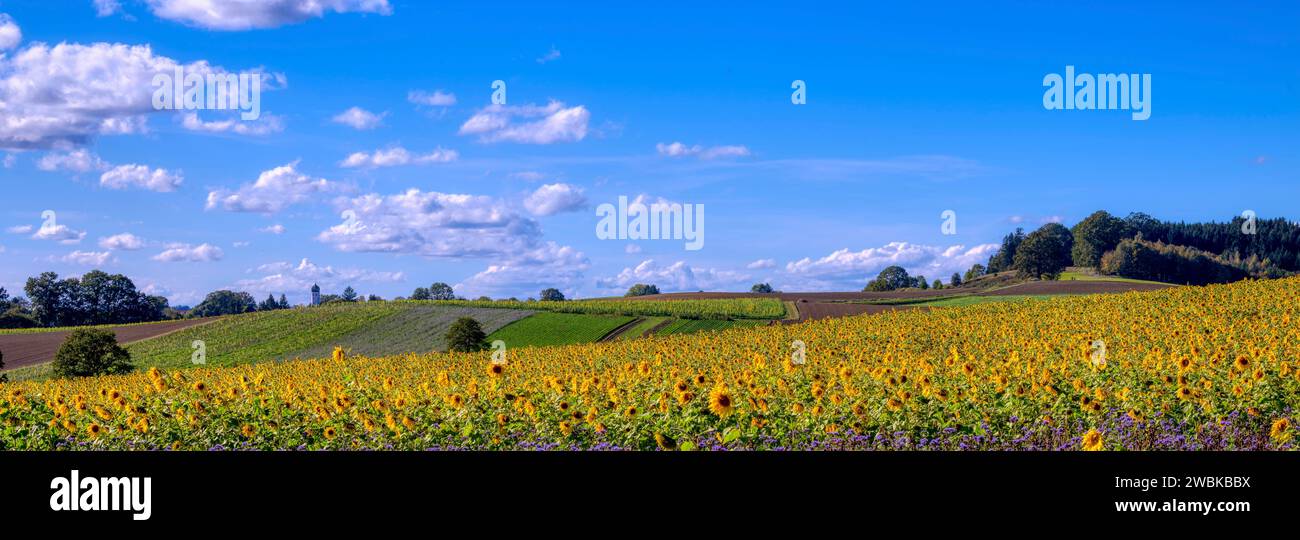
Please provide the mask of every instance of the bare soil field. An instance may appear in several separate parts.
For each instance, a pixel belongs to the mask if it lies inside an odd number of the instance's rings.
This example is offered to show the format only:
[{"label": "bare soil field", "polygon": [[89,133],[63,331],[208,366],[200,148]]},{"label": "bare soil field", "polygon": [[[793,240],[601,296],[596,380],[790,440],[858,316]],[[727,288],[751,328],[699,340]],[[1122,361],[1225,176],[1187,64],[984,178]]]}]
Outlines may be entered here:
[{"label": "bare soil field", "polygon": [[1030,281],[1008,287],[977,293],[980,296],[1013,295],[1039,295],[1116,293],[1132,291],[1148,291],[1159,290],[1173,285],[1115,281],[1092,281],[1076,280],[1074,281]]},{"label": "bare soil field", "polygon": [[[5,369],[11,369],[51,361],[66,338],[71,331],[64,331],[23,334],[10,334],[0,335],[0,349],[4,354]],[[115,333],[119,344],[123,345],[134,342],[157,337],[186,328],[212,322],[218,318],[201,318],[107,328]]]}]

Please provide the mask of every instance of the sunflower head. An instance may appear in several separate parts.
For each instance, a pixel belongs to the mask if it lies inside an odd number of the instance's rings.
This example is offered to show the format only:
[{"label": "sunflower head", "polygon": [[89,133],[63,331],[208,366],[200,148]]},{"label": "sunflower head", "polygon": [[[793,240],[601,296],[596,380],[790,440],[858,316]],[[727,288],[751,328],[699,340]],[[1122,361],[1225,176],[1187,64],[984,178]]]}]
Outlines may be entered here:
[{"label": "sunflower head", "polygon": [[1082,437],[1082,446],[1085,451],[1097,451],[1102,449],[1104,441],[1101,433],[1095,429],[1091,429]]},{"label": "sunflower head", "polygon": [[1280,442],[1284,442],[1290,439],[1291,435],[1291,428],[1289,419],[1285,418],[1281,418],[1272,423],[1270,433],[1270,437]]},{"label": "sunflower head", "polygon": [[734,398],[724,385],[714,386],[709,395],[709,410],[720,417],[724,417],[731,414],[735,409],[735,405]]}]

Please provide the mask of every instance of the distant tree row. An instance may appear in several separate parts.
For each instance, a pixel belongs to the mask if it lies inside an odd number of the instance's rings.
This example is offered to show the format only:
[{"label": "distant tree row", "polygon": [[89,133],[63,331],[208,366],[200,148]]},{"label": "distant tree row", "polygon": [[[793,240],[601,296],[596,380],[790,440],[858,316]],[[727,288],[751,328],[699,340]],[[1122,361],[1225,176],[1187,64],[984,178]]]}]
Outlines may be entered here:
[{"label": "distant tree row", "polygon": [[420,287],[416,288],[410,297],[411,300],[454,300],[456,297],[452,287],[445,283],[441,282],[437,282],[432,284],[429,288]]},{"label": "distant tree row", "polygon": [[80,326],[110,324],[124,324],[162,320],[170,315],[168,301],[165,297],[149,295],[138,290],[130,279],[120,274],[109,274],[95,269],[78,278],[60,279],[57,273],[46,272],[27,280],[24,289],[26,299],[9,299],[7,291],[0,295],[0,307],[4,308],[4,324],[12,326],[26,326],[29,322],[41,326]]},{"label": "distant tree row", "polygon": [[[991,273],[1014,270],[1022,276],[1053,279],[1067,266],[1090,267],[1104,273],[1142,279],[1158,274],[1165,277],[1160,280],[1184,283],[1210,283],[1235,280],[1237,276],[1280,277],[1300,269],[1300,226],[1284,219],[1248,220],[1240,217],[1225,223],[1179,223],[1163,222],[1142,213],[1133,213],[1123,220],[1103,211],[1096,211],[1069,229],[1052,222],[1027,235],[1020,229],[1005,236],[999,249],[989,260],[987,271]],[[1154,258],[1169,259],[1159,265],[1163,269],[1157,272],[1147,266]],[[1122,247],[1124,251],[1113,256],[1109,265],[1104,263],[1108,255]],[[1192,250],[1177,249],[1178,245]]]}]

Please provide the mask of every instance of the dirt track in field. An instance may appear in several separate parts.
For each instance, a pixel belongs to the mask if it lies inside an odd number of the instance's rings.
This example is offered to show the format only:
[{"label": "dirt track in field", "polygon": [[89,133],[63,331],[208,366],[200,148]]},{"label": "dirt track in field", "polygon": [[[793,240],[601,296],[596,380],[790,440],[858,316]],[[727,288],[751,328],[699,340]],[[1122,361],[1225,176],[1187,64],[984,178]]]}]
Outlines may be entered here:
[{"label": "dirt track in field", "polygon": [[596,342],[611,342],[620,339],[622,335],[626,333],[645,320],[646,319],[638,317],[615,329],[598,340]]},{"label": "dirt track in field", "polygon": [[[5,370],[51,361],[71,330],[63,331],[0,335],[0,352],[4,353]],[[125,345],[129,343],[162,336],[183,329],[215,321],[218,318],[202,318],[137,325],[133,325],[107,328],[115,333],[119,344]]]}]

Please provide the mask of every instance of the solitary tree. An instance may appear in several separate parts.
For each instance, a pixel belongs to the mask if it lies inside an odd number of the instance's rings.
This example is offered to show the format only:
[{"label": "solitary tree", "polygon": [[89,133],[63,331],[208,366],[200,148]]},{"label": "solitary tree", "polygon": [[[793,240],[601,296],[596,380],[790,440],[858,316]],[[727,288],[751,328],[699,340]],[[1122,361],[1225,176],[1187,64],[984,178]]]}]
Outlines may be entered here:
[{"label": "solitary tree", "polygon": [[455,294],[451,286],[442,282],[436,282],[431,285],[429,289],[430,296],[432,300],[455,300]]},{"label": "solitary tree", "polygon": [[565,297],[562,292],[555,288],[548,288],[541,291],[539,296],[541,301],[564,301]]},{"label": "solitary tree", "polygon": [[638,283],[629,288],[624,297],[631,297],[647,295],[653,295],[660,294],[660,291],[655,284],[644,284]]},{"label": "solitary tree", "polygon": [[445,336],[446,343],[449,351],[458,352],[471,352],[486,349],[486,335],[478,321],[469,317],[461,317],[451,325]]},{"label": "solitary tree", "polygon": [[79,329],[72,332],[57,351],[53,366],[54,375],[63,378],[129,373],[132,369],[129,352],[117,344],[115,334],[109,330],[89,329]]},{"label": "solitary tree", "polygon": [[876,278],[870,282],[864,289],[864,291],[891,291],[908,287],[911,285],[911,279],[906,270],[899,266],[889,266],[880,272]]},{"label": "solitary tree", "polygon": [[759,283],[753,285],[750,292],[757,293],[770,293],[775,292],[769,283]]}]

